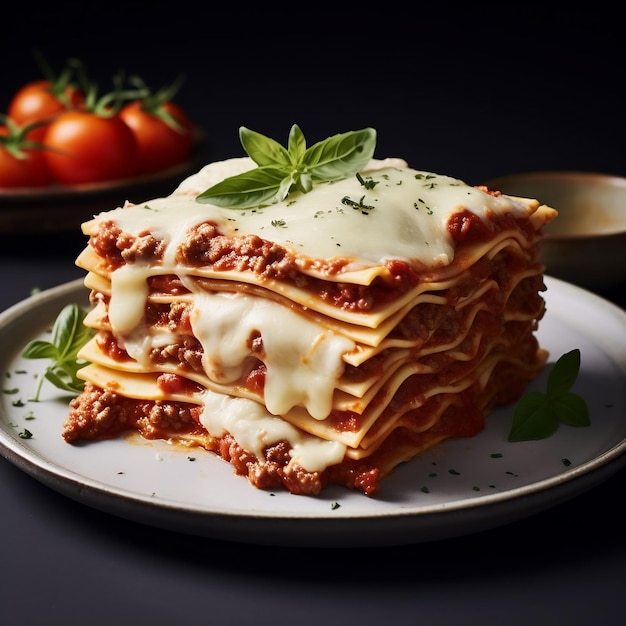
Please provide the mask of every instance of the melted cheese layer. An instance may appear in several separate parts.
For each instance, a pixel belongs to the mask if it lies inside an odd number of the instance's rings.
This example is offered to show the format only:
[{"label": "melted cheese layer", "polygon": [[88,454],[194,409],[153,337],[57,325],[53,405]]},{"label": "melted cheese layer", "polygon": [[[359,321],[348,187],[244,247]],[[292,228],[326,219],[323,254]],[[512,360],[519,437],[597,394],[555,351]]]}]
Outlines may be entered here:
[{"label": "melted cheese layer", "polygon": [[266,367],[264,390],[265,405],[271,414],[280,415],[299,405],[305,407],[311,416],[317,419],[325,419],[331,411],[334,388],[344,369],[343,354],[356,348],[354,342],[323,328],[275,302],[236,293],[203,293],[195,295],[190,321],[195,336],[203,346],[203,367],[209,378],[219,383],[228,383],[241,378],[248,358],[252,356],[251,339],[257,334],[262,342],[262,360]]},{"label": "melted cheese layer", "polygon": [[277,243],[306,257],[327,259],[339,256],[353,260],[352,269],[377,265],[391,259],[399,259],[429,267],[441,267],[450,264],[454,257],[454,244],[447,228],[449,216],[465,208],[485,220],[489,214],[513,213],[520,217],[532,215],[538,205],[536,200],[491,195],[454,178],[401,166],[402,160],[373,161],[361,176],[373,186],[365,186],[355,177],[315,186],[309,193],[292,192],[285,200],[260,208],[240,210],[223,208],[196,202],[196,195],[221,178],[251,169],[254,164],[248,157],[209,164],[189,182],[180,186],[172,195],[137,205],[131,204],[95,217],[114,220],[125,231],[135,235],[148,230],[163,238],[172,254],[190,228],[207,221],[216,223],[221,233],[227,236],[254,234]]},{"label": "melted cheese layer", "polygon": [[270,414],[263,406],[254,401],[243,398],[235,398],[207,391],[204,401],[204,409],[200,421],[212,437],[221,437],[228,433],[232,435],[240,446],[260,459],[264,459],[264,449],[283,440],[288,441],[291,447],[290,454],[292,462],[310,472],[321,471],[327,467],[341,462],[344,457],[346,449],[346,445],[333,441],[327,441],[303,432],[280,418]]}]

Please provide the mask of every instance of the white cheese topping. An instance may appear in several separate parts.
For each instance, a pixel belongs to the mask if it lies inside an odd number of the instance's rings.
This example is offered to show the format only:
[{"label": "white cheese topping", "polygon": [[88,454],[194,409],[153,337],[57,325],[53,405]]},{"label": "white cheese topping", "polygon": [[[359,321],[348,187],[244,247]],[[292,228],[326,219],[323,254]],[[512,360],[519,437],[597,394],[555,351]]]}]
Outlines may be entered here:
[{"label": "white cheese topping", "polygon": [[186,181],[170,196],[149,201],[137,206],[131,205],[106,213],[106,219],[114,219],[125,231],[135,234],[150,229],[169,243],[171,254],[189,226],[212,220],[225,235],[255,234],[283,245],[301,254],[316,258],[348,257],[354,260],[353,269],[383,262],[387,259],[415,260],[426,266],[440,266],[451,263],[455,250],[447,227],[449,216],[464,207],[484,219],[488,213],[515,212],[526,215],[533,213],[526,200],[505,196],[495,197],[453,178],[400,166],[401,160],[376,161],[360,175],[374,187],[364,186],[355,176],[331,183],[319,184],[306,194],[295,192],[282,201],[263,208],[251,209],[227,209],[197,202],[196,195],[221,179],[251,168],[254,164],[250,159],[242,158],[210,164]]},{"label": "white cheese topping", "polygon": [[108,314],[111,325],[118,333],[129,333],[142,321],[144,313],[145,303],[149,293],[149,288],[146,278],[152,274],[149,266],[143,265],[126,265],[119,268],[111,274],[111,287],[112,295],[108,310]]},{"label": "white cheese topping", "polygon": [[263,406],[254,401],[242,398],[236,398],[207,391],[200,421],[210,434],[215,437],[223,436],[227,433],[231,434],[242,448],[255,454],[257,458],[262,459],[265,448],[282,440],[288,441],[292,447],[290,454],[292,461],[310,472],[324,470],[327,466],[340,463],[344,457],[346,446],[337,442],[325,441],[300,431],[285,421],[268,413]]},{"label": "white cheese topping", "polygon": [[267,410],[276,416],[286,413],[295,406],[304,406],[314,418],[325,419],[331,411],[333,394],[337,380],[342,374],[344,367],[342,355],[354,349],[354,342],[319,326],[287,308],[269,300],[238,293],[196,293],[190,319],[194,335],[203,345],[203,364],[206,374],[217,383],[233,383],[241,378],[252,354],[251,339],[258,335],[262,340],[262,360],[266,366],[264,397]]}]

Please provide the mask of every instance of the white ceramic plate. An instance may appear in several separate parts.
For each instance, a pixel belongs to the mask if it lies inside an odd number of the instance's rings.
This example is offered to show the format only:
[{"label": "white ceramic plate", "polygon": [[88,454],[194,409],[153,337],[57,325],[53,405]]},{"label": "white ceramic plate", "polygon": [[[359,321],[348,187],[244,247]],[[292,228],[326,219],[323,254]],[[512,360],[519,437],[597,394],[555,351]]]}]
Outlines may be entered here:
[{"label": "white ceramic plate", "polygon": [[[158,442],[143,442],[138,437],[74,446],[65,443],[60,435],[69,400],[46,382],[39,402],[28,401],[35,389],[35,377],[48,363],[19,357],[27,342],[47,331],[66,302],[86,303],[86,291],[80,280],[40,293],[0,314],[0,373],[3,383],[0,410],[0,451],[7,459],[49,487],[87,505],[140,523],[213,538],[271,545],[332,546],[391,545],[422,542],[469,534],[525,518],[576,496],[608,478],[626,464],[626,312],[596,296],[570,284],[547,277],[547,313],[540,325],[539,340],[551,353],[551,363],[570,349],[581,349],[581,369],[574,390],[585,397],[590,409],[591,426],[582,428],[563,426],[549,439],[533,442],[507,443],[513,407],[499,409],[488,418],[486,431],[471,439],[449,441],[399,468],[383,482],[381,493],[374,498],[333,486],[318,498],[255,490],[244,478],[234,475],[231,466],[208,452],[183,450]],[[531,389],[545,390],[547,369]],[[26,430],[33,434],[29,440],[19,437]]]}]

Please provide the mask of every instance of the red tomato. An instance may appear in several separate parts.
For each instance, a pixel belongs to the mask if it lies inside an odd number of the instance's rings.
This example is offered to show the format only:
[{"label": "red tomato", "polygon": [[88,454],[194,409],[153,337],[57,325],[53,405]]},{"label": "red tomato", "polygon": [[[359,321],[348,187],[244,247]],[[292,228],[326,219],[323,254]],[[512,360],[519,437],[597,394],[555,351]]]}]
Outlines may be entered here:
[{"label": "red tomato", "polygon": [[138,148],[138,156],[141,172],[146,173],[159,171],[183,162],[190,154],[193,143],[193,126],[184,110],[176,104],[170,101],[163,102],[153,109],[146,108],[142,101],[138,100],[125,105],[120,112],[120,116],[133,132]]},{"label": "red tomato", "polygon": [[42,141],[46,148],[44,153],[49,166],[57,181],[67,185],[107,181],[131,177],[137,173],[137,147],[133,133],[118,115],[103,116],[89,111],[76,111],[61,112],[47,128]]},{"label": "red tomato", "polygon": [[41,187],[52,183],[52,176],[42,149],[27,147],[29,144],[20,143],[20,141],[12,141],[9,129],[5,126],[0,126],[0,188],[10,188]]},{"label": "red tomato", "polygon": [[60,89],[48,80],[42,79],[25,85],[15,93],[9,104],[7,114],[17,124],[21,126],[32,123],[50,119],[64,110],[81,107],[84,99],[82,93],[74,86],[68,85]]}]

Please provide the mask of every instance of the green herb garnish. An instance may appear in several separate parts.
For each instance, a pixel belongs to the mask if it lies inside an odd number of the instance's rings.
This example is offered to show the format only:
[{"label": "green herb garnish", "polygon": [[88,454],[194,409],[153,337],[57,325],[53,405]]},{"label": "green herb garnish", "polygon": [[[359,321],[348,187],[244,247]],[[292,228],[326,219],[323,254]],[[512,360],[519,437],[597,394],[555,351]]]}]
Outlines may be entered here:
[{"label": "green herb garnish", "polygon": [[375,186],[381,181],[375,181],[372,177],[368,177],[364,179],[358,171],[355,176],[359,182],[365,189],[370,190],[375,188]]},{"label": "green herb garnish", "polygon": [[53,363],[45,369],[44,377],[40,377],[34,400],[38,402],[44,378],[60,389],[74,393],[81,393],[85,383],[75,373],[87,363],[78,359],[78,352],[93,335],[94,331],[83,325],[86,312],[76,304],[68,304],[61,311],[55,321],[52,331],[52,338],[51,342],[40,340],[33,340],[23,349],[22,356],[29,359],[50,359]]},{"label": "green herb garnish", "polygon": [[244,127],[239,128],[240,140],[245,151],[258,167],[247,172],[227,178],[206,190],[196,197],[196,202],[213,204],[224,208],[243,209],[283,201],[294,189],[306,194],[318,183],[338,180],[350,177],[367,165],[374,153],[376,142],[376,131],[371,128],[343,133],[330,137],[307,148],[304,135],[296,124],[290,130],[287,148],[270,138]]},{"label": "green herb garnish", "polygon": [[350,197],[346,196],[342,198],[341,203],[354,209],[360,211],[364,214],[369,214],[369,211],[374,210],[375,206],[364,204],[365,196],[362,196],[358,201],[352,200]]},{"label": "green herb garnish", "polygon": [[559,357],[548,376],[546,392],[529,392],[518,403],[515,409],[512,426],[508,438],[510,442],[544,439],[555,433],[561,422],[571,426],[581,427],[590,425],[588,409],[586,402],[582,397],[570,390],[577,377],[580,367],[580,350],[575,349]]}]

